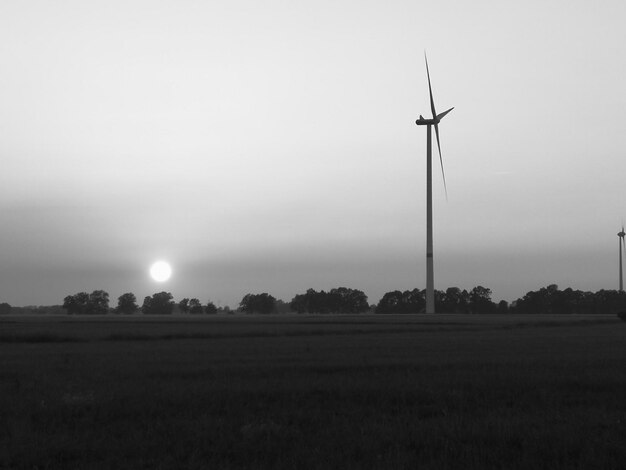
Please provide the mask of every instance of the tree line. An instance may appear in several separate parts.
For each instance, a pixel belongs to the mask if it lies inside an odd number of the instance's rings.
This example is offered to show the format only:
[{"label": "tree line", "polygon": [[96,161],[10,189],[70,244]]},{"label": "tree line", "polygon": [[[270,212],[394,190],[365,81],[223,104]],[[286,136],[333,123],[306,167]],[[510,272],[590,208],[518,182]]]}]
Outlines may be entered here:
[{"label": "tree line", "polygon": [[[133,314],[139,311],[145,314],[172,314],[176,306],[181,313],[202,314],[218,314],[218,308],[209,300],[204,307],[197,298],[184,298],[176,304],[171,293],[162,291],[145,297],[141,308],[137,303],[136,296],[132,293],[125,293],[118,297],[118,304],[111,312],[119,314]],[[109,313],[109,294],[101,290],[97,290],[89,294],[82,292],[66,296],[62,308],[66,310],[68,314],[102,314]]]},{"label": "tree line", "polygon": [[[171,293],[167,292],[161,292],[145,297],[141,308],[137,303],[136,296],[132,293],[126,293],[121,295],[115,308],[109,309],[109,294],[101,290],[97,290],[89,294],[82,292],[66,296],[62,308],[66,310],[68,314],[102,314],[110,312],[118,314],[133,314],[140,311],[145,314],[160,315],[172,314],[176,311],[186,314],[200,314],[233,313],[228,306],[219,308],[210,301],[204,305],[196,298],[185,298],[176,303]],[[291,302],[287,303],[267,293],[255,294],[246,294],[240,302],[237,311],[245,313],[257,313],[261,314],[294,312],[301,313],[362,313],[370,310],[371,306],[367,302],[367,296],[360,290],[341,287],[332,289],[328,292],[310,289],[304,294],[296,295]]]},{"label": "tree line", "polygon": [[298,313],[339,313],[350,314],[363,313],[370,310],[366,295],[362,291],[343,287],[334,288],[327,292],[323,291],[317,292],[313,289],[309,289],[303,294],[299,294],[294,297],[290,303],[291,310]]},{"label": "tree line", "polygon": [[[602,290],[595,292],[585,292],[571,289],[559,290],[557,285],[553,284],[535,291],[531,291],[509,305],[506,301],[492,302],[492,290],[479,285],[469,290],[452,287],[442,290],[435,290],[435,310],[441,313],[474,314],[538,313],[549,314],[590,314],[626,312],[626,293],[613,290]],[[304,293],[295,295],[288,304],[267,293],[245,295],[239,304],[237,312],[267,314],[271,313],[354,314],[369,312],[380,314],[401,314],[424,313],[426,304],[426,291],[417,289],[402,291],[396,290],[385,293],[376,305],[368,305],[368,297],[363,291],[339,286],[328,291],[309,289]],[[218,313],[217,307],[209,301],[204,308],[197,299],[183,299],[176,305],[170,293],[162,292],[145,298],[141,309],[136,305],[133,294],[124,294],[118,300],[117,313],[133,313],[138,310],[148,314],[171,314],[176,306],[181,313]],[[78,294],[86,303],[87,314],[90,305],[99,306],[92,308],[91,313],[103,312],[104,308],[97,300],[104,298],[103,291],[95,291],[90,295]],[[226,307],[223,311],[232,312]]]},{"label": "tree line", "polygon": [[560,290],[556,284],[552,284],[537,291],[531,291],[521,298],[512,303],[510,309],[512,313],[532,313],[565,314],[593,314],[626,312],[626,292],[614,290],[600,290],[596,292],[592,292],[570,289]]},{"label": "tree line", "polygon": [[[425,311],[425,290],[396,290],[385,293],[377,304],[370,305],[364,291],[339,286],[328,291],[309,289],[303,293],[295,295],[290,302],[285,302],[267,293],[244,295],[236,310],[231,310],[228,306],[218,307],[209,300],[203,305],[198,298],[184,298],[176,303],[170,292],[160,292],[145,297],[141,307],[137,302],[136,296],[129,292],[118,297],[117,305],[112,309],[109,305],[109,294],[103,290],[95,290],[91,293],[82,292],[66,296],[62,305],[43,307],[12,307],[6,302],[0,303],[0,314],[19,313],[57,314],[63,311],[73,315],[130,314],[138,313],[164,315],[176,313],[191,314],[211,314],[236,312],[267,314],[271,313],[356,314],[369,312],[380,314],[402,314],[421,313]],[[479,285],[469,290],[452,287],[442,290],[435,290],[435,310],[441,313],[481,314],[513,313],[526,314],[534,313],[553,314],[590,314],[626,312],[626,293],[615,290],[604,290],[589,292],[570,289],[560,290],[555,283],[535,291],[530,291],[509,305],[505,300],[496,303],[491,300],[492,290]]]},{"label": "tree line", "polygon": [[[507,313],[508,305],[506,301],[502,301],[496,304],[491,300],[492,290],[478,285],[469,291],[455,287],[449,287],[445,291],[435,290],[435,311],[446,313]],[[413,289],[402,292],[398,290],[389,292],[384,295],[375,308],[376,313],[387,314],[416,313],[425,311],[426,303],[426,290]]]}]

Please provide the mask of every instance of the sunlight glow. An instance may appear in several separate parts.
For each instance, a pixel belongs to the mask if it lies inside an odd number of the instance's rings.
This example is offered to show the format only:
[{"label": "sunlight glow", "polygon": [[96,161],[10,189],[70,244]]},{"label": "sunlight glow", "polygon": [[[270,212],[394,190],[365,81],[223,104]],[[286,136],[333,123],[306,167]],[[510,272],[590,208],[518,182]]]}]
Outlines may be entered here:
[{"label": "sunlight glow", "polygon": [[153,279],[158,282],[163,282],[167,281],[170,277],[172,272],[171,266],[165,261],[157,261],[151,265],[150,270],[150,274]]}]

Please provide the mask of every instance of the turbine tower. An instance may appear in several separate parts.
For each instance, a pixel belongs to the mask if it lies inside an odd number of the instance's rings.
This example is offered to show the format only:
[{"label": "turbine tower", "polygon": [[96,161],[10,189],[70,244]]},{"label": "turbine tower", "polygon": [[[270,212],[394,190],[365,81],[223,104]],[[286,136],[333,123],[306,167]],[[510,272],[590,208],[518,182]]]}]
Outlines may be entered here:
[{"label": "turbine tower", "polygon": [[419,126],[427,125],[427,271],[426,294],[426,313],[435,313],[434,290],[434,272],[433,249],[432,199],[432,127],[434,126],[437,142],[444,185],[444,189],[447,197],[447,191],[441,151],[438,126],[442,118],[454,108],[451,108],[441,114],[437,114],[434,103],[427,59],[424,53],[426,66],[428,81],[432,119],[425,119],[421,114],[415,123]]},{"label": "turbine tower", "polygon": [[624,238],[626,234],[624,231],[624,226],[622,226],[622,230],[617,234],[619,238],[618,237],[619,245],[619,292],[624,292],[623,285],[623,273],[622,258],[623,260],[622,251],[622,247],[625,246]]}]

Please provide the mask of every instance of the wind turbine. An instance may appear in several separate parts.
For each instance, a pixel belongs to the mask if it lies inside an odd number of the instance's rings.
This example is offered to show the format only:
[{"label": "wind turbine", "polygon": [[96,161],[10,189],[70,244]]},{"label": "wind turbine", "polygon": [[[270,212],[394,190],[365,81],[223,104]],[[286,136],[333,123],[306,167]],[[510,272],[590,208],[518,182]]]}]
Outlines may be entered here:
[{"label": "wind turbine", "polygon": [[447,189],[441,151],[438,126],[442,118],[450,112],[454,107],[447,110],[440,114],[437,114],[434,103],[427,58],[424,53],[428,80],[432,119],[425,119],[421,114],[416,121],[416,125],[420,126],[427,125],[427,271],[426,294],[426,313],[435,313],[434,290],[434,272],[433,249],[432,199],[432,128],[434,125],[437,142],[444,185],[444,189],[447,197]]},{"label": "wind turbine", "polygon": [[624,231],[624,226],[622,226],[622,230],[617,234],[619,238],[618,237],[619,243],[619,292],[623,292],[623,281],[622,254],[622,247],[625,246],[624,243],[625,243],[624,238],[626,234]]}]

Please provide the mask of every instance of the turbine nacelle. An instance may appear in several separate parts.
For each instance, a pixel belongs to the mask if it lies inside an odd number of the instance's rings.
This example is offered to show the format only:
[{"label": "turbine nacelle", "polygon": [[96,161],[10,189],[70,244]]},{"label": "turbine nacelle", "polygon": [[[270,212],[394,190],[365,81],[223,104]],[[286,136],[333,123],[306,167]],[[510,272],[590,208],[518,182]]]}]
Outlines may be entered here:
[{"label": "turbine nacelle", "polygon": [[426,119],[421,115],[420,114],[419,118],[415,121],[416,125],[436,125],[440,123],[441,119],[451,111],[455,108],[453,107],[446,111],[436,116],[435,116],[431,119]]}]

